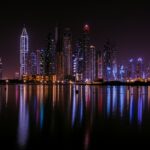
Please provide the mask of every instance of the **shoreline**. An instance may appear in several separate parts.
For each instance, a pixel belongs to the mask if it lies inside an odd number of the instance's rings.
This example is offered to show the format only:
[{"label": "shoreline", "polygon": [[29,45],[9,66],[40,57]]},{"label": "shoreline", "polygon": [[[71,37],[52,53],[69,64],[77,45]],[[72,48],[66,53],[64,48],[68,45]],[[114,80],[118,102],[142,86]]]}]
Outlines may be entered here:
[{"label": "shoreline", "polygon": [[114,81],[110,81],[104,82],[106,81],[101,82],[89,83],[78,82],[64,83],[54,83],[50,82],[44,83],[31,81],[27,82],[23,82],[23,80],[0,80],[0,85],[8,85],[19,84],[34,85],[82,85],[87,86],[85,85],[92,86],[110,86],[108,85],[113,86],[150,86],[150,82],[142,82],[138,81],[134,82],[128,82]]}]

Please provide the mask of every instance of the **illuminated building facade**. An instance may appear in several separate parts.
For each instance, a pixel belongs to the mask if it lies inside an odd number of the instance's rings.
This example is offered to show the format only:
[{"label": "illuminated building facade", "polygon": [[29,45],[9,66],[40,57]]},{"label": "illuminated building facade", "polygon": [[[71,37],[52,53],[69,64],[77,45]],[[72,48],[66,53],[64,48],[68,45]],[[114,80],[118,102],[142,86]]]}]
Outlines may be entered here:
[{"label": "illuminated building facade", "polygon": [[0,80],[2,80],[3,72],[3,68],[2,59],[0,57]]},{"label": "illuminated building facade", "polygon": [[88,25],[86,24],[83,28],[83,32],[81,36],[77,41],[76,46],[76,50],[74,56],[75,56],[74,59],[73,65],[75,66],[74,69],[77,70],[76,73],[76,80],[79,81],[86,81],[90,80],[90,68],[91,70],[90,64],[91,66],[89,59],[90,61],[90,42],[89,33],[90,29]]},{"label": "illuminated building facade", "polygon": [[89,62],[89,67],[88,65],[89,69],[89,79],[90,81],[94,81],[96,78],[96,70],[97,66],[96,61],[96,51],[95,46],[91,45],[90,48],[89,57],[91,58],[87,61]]},{"label": "illuminated building facade", "polygon": [[45,70],[46,69],[48,74],[51,75],[57,74],[56,73],[56,53],[55,42],[54,37],[52,33],[51,32],[48,36],[48,45],[46,58],[45,63],[46,61],[46,65],[45,68],[46,66]]},{"label": "illuminated building facade", "polygon": [[138,58],[137,60],[136,67],[136,78],[145,78],[144,72],[144,68],[143,59],[142,58]]},{"label": "illuminated building facade", "polygon": [[128,78],[128,79],[132,79],[135,78],[135,62],[133,58],[132,57],[129,61],[127,74]]},{"label": "illuminated building facade", "polygon": [[37,73],[37,56],[35,52],[31,52],[29,55],[29,61],[28,59],[29,63],[28,66],[29,74],[32,75],[36,75]]},{"label": "illuminated building facade", "polygon": [[91,59],[90,56],[90,40],[89,33],[90,29],[88,25],[87,24],[83,27],[83,31],[84,31],[82,35],[82,44],[83,58],[84,63],[83,67],[84,65],[84,70],[83,75],[84,81],[89,80],[90,80],[90,70],[91,72],[90,68],[91,70],[90,65],[91,65],[89,60]]},{"label": "illuminated building facade", "polygon": [[96,79],[102,79],[103,75],[102,66],[102,54],[101,50],[97,50],[96,53]]},{"label": "illuminated building facade", "polygon": [[121,81],[125,81],[126,79],[126,70],[124,65],[120,65],[119,70],[119,80]]},{"label": "illuminated building facade", "polygon": [[83,81],[83,77],[84,67],[84,54],[82,48],[81,44],[82,46],[82,40],[80,39],[78,39],[76,43],[76,46],[73,57],[73,73],[75,77],[76,81]]},{"label": "illuminated building facade", "polygon": [[22,33],[20,37],[20,78],[22,78],[22,76],[28,74],[28,59],[27,61],[28,57],[29,48],[28,41],[28,36],[25,26],[22,31]]}]

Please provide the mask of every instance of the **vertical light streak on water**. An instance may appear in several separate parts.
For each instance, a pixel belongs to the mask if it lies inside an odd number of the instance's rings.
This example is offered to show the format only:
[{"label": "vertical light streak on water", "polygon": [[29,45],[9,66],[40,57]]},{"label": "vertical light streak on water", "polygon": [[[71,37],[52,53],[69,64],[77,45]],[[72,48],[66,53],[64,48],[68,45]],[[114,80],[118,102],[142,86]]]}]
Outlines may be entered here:
[{"label": "vertical light streak on water", "polygon": [[53,109],[55,107],[56,99],[56,85],[53,85],[52,87],[53,93],[52,91],[53,96],[52,94],[53,100],[52,99],[53,102]]},{"label": "vertical light streak on water", "polygon": [[85,87],[85,97],[86,105],[86,109],[89,110],[90,108],[89,109],[90,105],[90,95],[91,95],[89,86],[87,84]]},{"label": "vertical light streak on water", "polygon": [[130,118],[129,116],[130,122],[132,124],[134,117],[134,107],[133,94],[130,94],[130,110],[129,114]]},{"label": "vertical light streak on water", "polygon": [[93,119],[94,116],[95,110],[96,94],[96,90],[94,86],[92,87],[90,87],[90,92],[91,90],[90,97],[91,111],[90,116],[91,114],[91,125],[93,122],[94,117]]},{"label": "vertical light streak on water", "polygon": [[108,118],[110,114],[110,110],[111,96],[111,90],[109,85],[107,88],[107,116]]},{"label": "vertical light streak on water", "polygon": [[44,114],[44,110],[43,97],[43,85],[41,85],[40,90],[40,128],[42,129],[43,128]]},{"label": "vertical light streak on water", "polygon": [[130,89],[132,88],[128,87],[127,88],[126,93],[126,97],[127,101],[126,99],[127,103],[127,107],[126,110],[127,108],[127,112],[131,110],[129,110],[130,108]]},{"label": "vertical light streak on water", "polygon": [[44,115],[44,108],[43,101],[41,101],[40,108],[40,126],[41,130],[43,127]]},{"label": "vertical light streak on water", "polygon": [[142,122],[142,100],[140,98],[138,101],[138,124],[140,125]]},{"label": "vertical light streak on water", "polygon": [[34,95],[34,111],[36,120],[36,124],[38,127],[39,123],[39,107],[40,93],[40,85],[37,85],[37,88],[36,95]]},{"label": "vertical light streak on water", "polygon": [[72,109],[72,128],[74,126],[76,113],[76,90],[75,92],[76,89],[74,84],[73,86],[73,96]]},{"label": "vertical light streak on water", "polygon": [[16,85],[15,88],[15,93],[16,105],[18,104],[19,99],[19,95],[18,90],[19,92],[18,85]]},{"label": "vertical light streak on water", "polygon": [[142,113],[143,109],[143,106],[142,97],[140,93],[138,93],[138,124],[141,125],[142,121],[142,117],[143,111]]},{"label": "vertical light streak on water", "polygon": [[83,115],[83,96],[82,85],[80,88],[80,123],[82,123]]},{"label": "vertical light streak on water", "polygon": [[26,85],[20,85],[20,99],[19,112],[18,131],[18,144],[22,147],[24,147],[26,144],[28,138],[29,122],[29,113],[26,102],[26,94],[27,94],[26,92],[27,88],[26,90]]},{"label": "vertical light streak on water", "polygon": [[6,97],[5,95],[6,99],[6,105],[7,107],[8,99],[8,84],[6,84]]},{"label": "vertical light streak on water", "polygon": [[102,87],[98,87],[98,109],[101,114],[103,110],[103,98],[102,91]]},{"label": "vertical light streak on water", "polygon": [[123,115],[124,107],[124,101],[125,93],[125,89],[122,85],[120,88],[120,115],[122,119]]},{"label": "vertical light streak on water", "polygon": [[145,108],[145,95],[146,93],[145,88],[147,88],[143,86],[141,87],[142,89],[142,94],[141,92],[142,96],[141,94],[142,98],[142,105],[143,109],[142,107],[143,111]]},{"label": "vertical light streak on water", "polygon": [[112,110],[114,116],[117,110],[117,90],[116,86],[113,86],[113,92],[112,105]]}]

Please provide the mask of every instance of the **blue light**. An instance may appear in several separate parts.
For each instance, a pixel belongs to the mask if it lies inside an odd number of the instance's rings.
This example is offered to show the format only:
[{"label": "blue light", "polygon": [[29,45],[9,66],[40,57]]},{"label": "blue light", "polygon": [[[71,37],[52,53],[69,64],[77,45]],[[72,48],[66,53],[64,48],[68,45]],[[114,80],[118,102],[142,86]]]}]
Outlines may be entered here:
[{"label": "blue light", "polygon": [[129,61],[131,64],[133,62],[133,58],[132,57]]},{"label": "blue light", "polygon": [[109,85],[107,88],[107,116],[109,117],[110,112],[110,108],[111,98],[111,90]]},{"label": "blue light", "polygon": [[107,71],[111,71],[111,68],[109,67],[107,67]]},{"label": "blue light", "polygon": [[144,60],[141,58],[142,57],[138,58],[138,62],[142,62]]},{"label": "blue light", "polygon": [[73,88],[73,100],[72,113],[72,127],[74,125],[76,113],[76,99],[75,86]]},{"label": "blue light", "polygon": [[133,100],[133,94],[131,94],[130,101],[130,123],[132,123],[133,119],[133,114],[134,116],[133,111],[134,113]]},{"label": "blue light", "polygon": [[141,125],[142,121],[142,115],[143,111],[142,110],[143,104],[141,96],[139,96],[138,103],[138,124]]}]

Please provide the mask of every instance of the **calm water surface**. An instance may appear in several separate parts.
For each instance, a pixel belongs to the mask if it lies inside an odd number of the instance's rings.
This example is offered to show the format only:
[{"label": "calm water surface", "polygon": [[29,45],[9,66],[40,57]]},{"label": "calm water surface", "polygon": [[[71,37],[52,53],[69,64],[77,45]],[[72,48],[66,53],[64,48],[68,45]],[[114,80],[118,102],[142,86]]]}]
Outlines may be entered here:
[{"label": "calm water surface", "polygon": [[0,85],[0,149],[28,149],[64,149],[68,150],[75,149],[79,150],[98,149],[102,147],[114,146],[116,148],[130,145],[134,146],[148,144],[150,140],[150,87],[112,86],[79,86],[71,85],[66,86],[58,85],[60,86],[36,85]]}]

